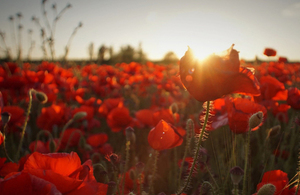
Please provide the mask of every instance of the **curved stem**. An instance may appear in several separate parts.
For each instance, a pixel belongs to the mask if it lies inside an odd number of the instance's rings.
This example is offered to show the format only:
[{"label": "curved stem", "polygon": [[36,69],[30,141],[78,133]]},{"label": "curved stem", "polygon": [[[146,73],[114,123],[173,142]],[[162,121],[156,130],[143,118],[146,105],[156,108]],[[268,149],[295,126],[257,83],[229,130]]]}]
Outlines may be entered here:
[{"label": "curved stem", "polygon": [[9,161],[14,162],[9,156],[7,152],[6,145],[6,132],[7,124],[4,124],[3,129],[3,144],[2,142],[5,154],[6,157]]},{"label": "curved stem", "polygon": [[202,139],[206,126],[208,120],[209,112],[210,101],[207,101],[206,113],[204,122],[200,135],[198,142],[198,143],[195,154],[194,153],[194,158],[189,174],[185,184],[184,187],[180,189],[178,193],[175,194],[179,195],[184,192],[187,187],[188,186],[191,179],[192,175],[197,159],[198,158],[201,145]]},{"label": "curved stem", "polygon": [[61,143],[64,133],[66,130],[71,124],[74,120],[73,119],[73,118],[69,120],[64,126],[59,139],[57,146],[55,150],[55,152],[58,152],[59,148],[61,144]]},{"label": "curved stem", "polygon": [[37,135],[36,141],[34,149],[34,153],[36,151],[37,147],[37,143],[40,138],[40,135],[41,137],[42,133],[47,134],[50,138],[50,140],[53,140],[53,136],[52,135],[49,131],[45,130],[43,130],[39,131],[39,133]]},{"label": "curved stem", "polygon": [[16,160],[18,160],[22,146],[23,142],[26,129],[29,118],[30,113],[32,105],[32,94],[35,90],[34,89],[30,89],[29,92],[29,104],[27,109],[26,116],[23,128],[21,134],[21,138],[19,143],[18,148],[16,155]]}]

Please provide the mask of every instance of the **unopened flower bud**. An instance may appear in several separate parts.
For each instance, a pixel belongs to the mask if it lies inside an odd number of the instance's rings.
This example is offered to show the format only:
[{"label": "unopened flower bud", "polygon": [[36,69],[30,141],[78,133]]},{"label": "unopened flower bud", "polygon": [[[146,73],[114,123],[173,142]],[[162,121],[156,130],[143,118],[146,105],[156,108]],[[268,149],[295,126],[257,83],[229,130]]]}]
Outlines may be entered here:
[{"label": "unopened flower bud", "polygon": [[125,131],[126,139],[126,140],[132,142],[130,143],[135,143],[136,139],[135,132],[134,134],[134,129],[132,127],[128,127],[128,129],[127,127]]},{"label": "unopened flower bud", "polygon": [[173,103],[170,107],[172,114],[178,113],[179,109],[177,103]]},{"label": "unopened flower bud", "polygon": [[10,120],[11,116],[11,114],[7,112],[3,112],[2,114],[1,112],[1,119],[3,123],[3,124],[7,124]]},{"label": "unopened flower bud", "polygon": [[87,113],[85,112],[77,112],[75,115],[74,113],[73,120],[78,120],[82,119],[87,116]]},{"label": "unopened flower bud", "polygon": [[270,183],[266,184],[261,187],[257,193],[257,195],[274,195],[274,194],[276,190],[276,186]]},{"label": "unopened flower bud", "polygon": [[262,123],[263,119],[263,113],[264,112],[260,111],[256,113],[251,116],[249,120],[249,127],[252,129],[258,126]]},{"label": "unopened flower bud", "polygon": [[244,173],[244,171],[238,166],[234,167],[230,170],[231,179],[234,185],[238,185],[238,183],[242,180]]},{"label": "unopened flower bud", "polygon": [[268,132],[267,138],[273,137],[277,135],[278,135],[279,131],[281,130],[281,126],[279,125],[275,125],[277,126],[272,127]]},{"label": "unopened flower bud", "polygon": [[88,151],[92,151],[93,150],[91,145],[87,144],[85,144],[84,149],[84,150]]},{"label": "unopened flower bud", "polygon": [[46,94],[42,92],[35,91],[35,95],[39,102],[43,104],[45,104],[48,100],[48,98]]}]

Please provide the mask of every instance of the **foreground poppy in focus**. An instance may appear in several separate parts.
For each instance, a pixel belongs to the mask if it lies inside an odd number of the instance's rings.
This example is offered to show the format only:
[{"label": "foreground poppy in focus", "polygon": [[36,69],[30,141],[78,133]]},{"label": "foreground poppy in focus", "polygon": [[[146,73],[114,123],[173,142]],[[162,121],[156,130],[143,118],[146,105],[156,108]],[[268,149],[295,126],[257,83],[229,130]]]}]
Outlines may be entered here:
[{"label": "foreground poppy in focus", "polygon": [[234,44],[225,52],[226,54],[224,56],[212,55],[205,60],[201,62],[195,58],[191,49],[189,48],[185,55],[181,58],[180,63],[180,77],[182,82],[184,86],[194,98],[201,102],[217,99],[225,95],[233,93],[242,93],[256,95],[260,95],[259,84],[251,70],[244,67],[240,67],[239,55],[237,51],[233,49]]},{"label": "foreground poppy in focus", "polygon": [[175,127],[163,120],[159,120],[161,121],[149,132],[148,137],[148,142],[153,149],[158,150],[158,151],[172,148],[181,145],[183,141],[183,137],[185,134],[185,130],[180,128]]},{"label": "foreground poppy in focus", "polygon": [[[19,178],[21,179],[16,179],[16,183],[24,183],[27,177],[31,183],[25,185],[24,188],[28,188],[32,187],[32,190],[36,190],[42,188],[46,185],[48,185],[47,189],[50,188],[55,188],[63,194],[106,194],[107,188],[107,184],[98,183],[95,178],[93,174],[93,168],[91,160],[86,161],[82,166],[79,156],[75,152],[67,153],[58,153],[42,154],[35,152],[30,155],[24,165],[24,170],[20,173],[15,172],[8,175],[0,182],[0,191],[17,192],[18,189],[8,184],[11,178]],[[33,178],[38,180],[41,182],[33,182]],[[25,179],[21,177],[25,177]],[[45,183],[45,185],[41,183]]]}]

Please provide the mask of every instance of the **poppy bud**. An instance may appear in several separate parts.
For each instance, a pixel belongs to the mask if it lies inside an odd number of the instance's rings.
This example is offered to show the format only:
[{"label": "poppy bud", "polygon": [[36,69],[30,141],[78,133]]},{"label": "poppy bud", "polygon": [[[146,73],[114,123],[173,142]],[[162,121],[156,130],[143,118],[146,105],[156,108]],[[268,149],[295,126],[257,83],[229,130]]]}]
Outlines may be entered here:
[{"label": "poppy bud", "polygon": [[177,104],[175,103],[173,103],[170,107],[170,109],[172,113],[173,114],[178,113],[179,109]]},{"label": "poppy bud", "polygon": [[1,119],[3,123],[3,124],[7,124],[10,120],[11,116],[11,114],[7,112],[3,112],[2,114],[1,112]]},{"label": "poppy bud", "polygon": [[87,116],[87,113],[85,112],[77,112],[75,115],[74,113],[73,120],[78,120],[82,119]]},{"label": "poppy bud", "polygon": [[272,195],[274,194],[276,190],[276,186],[270,183],[263,185],[259,190],[257,194],[258,195]]},{"label": "poppy bud", "polygon": [[267,139],[271,137],[273,137],[277,135],[278,135],[279,131],[281,130],[281,126],[279,125],[277,125],[273,127],[268,131]]},{"label": "poppy bud", "polygon": [[264,112],[260,111],[256,113],[251,116],[249,120],[249,127],[252,129],[260,125],[263,120],[263,113]]},{"label": "poppy bud", "polygon": [[43,104],[45,104],[48,100],[48,98],[46,94],[42,92],[35,91],[35,95],[39,102]]},{"label": "poppy bud", "polygon": [[132,127],[128,127],[128,129],[127,127],[125,131],[126,139],[126,140],[131,142],[134,143],[135,143],[136,139],[135,132],[134,134],[134,129]]},{"label": "poppy bud", "polygon": [[242,180],[244,173],[244,171],[238,166],[234,167],[230,170],[231,179],[234,185],[238,185],[238,183]]},{"label": "poppy bud", "polygon": [[88,151],[92,151],[92,149],[91,145],[87,144],[84,146],[84,150]]}]

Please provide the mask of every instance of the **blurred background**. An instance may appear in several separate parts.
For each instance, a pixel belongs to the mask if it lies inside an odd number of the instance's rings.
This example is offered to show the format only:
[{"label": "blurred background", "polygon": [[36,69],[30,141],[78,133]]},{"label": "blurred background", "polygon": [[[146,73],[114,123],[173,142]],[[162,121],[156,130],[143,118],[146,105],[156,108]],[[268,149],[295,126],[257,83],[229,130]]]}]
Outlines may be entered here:
[{"label": "blurred background", "polygon": [[31,60],[59,60],[63,59],[84,60],[108,62],[113,56],[117,60],[128,62],[133,60],[142,62],[147,60],[158,61],[164,59],[169,61],[180,59],[184,54],[188,46],[192,48],[199,58],[203,58],[209,54],[225,50],[233,44],[240,53],[240,58],[246,60],[271,60],[262,53],[267,46],[276,49],[278,56],[284,56],[290,61],[300,61],[300,2],[295,0],[269,0],[261,1],[257,0],[249,1],[230,0],[226,1],[216,0],[207,1],[203,0],[188,0],[184,1],[174,0],[112,0],[108,1],[100,0],[32,0],[28,1],[20,0],[0,0],[0,58],[6,58],[9,53],[11,59],[21,58]]}]

